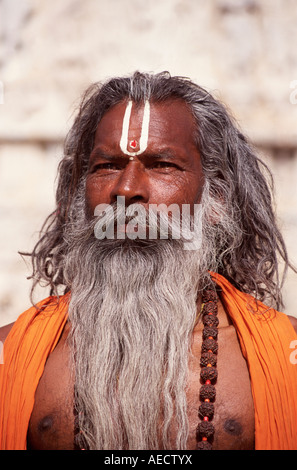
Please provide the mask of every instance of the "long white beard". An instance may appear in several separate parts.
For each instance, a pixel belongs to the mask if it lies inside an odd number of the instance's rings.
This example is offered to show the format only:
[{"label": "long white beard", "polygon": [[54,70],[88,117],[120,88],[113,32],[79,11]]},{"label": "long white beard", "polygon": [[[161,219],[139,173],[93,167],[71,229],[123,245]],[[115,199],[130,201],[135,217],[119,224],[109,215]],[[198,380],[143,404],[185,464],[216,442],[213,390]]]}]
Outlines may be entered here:
[{"label": "long white beard", "polygon": [[[182,240],[156,240],[144,245],[129,241],[100,241],[91,236],[94,225],[88,226],[83,214],[69,230],[68,237],[69,250],[65,260],[65,278],[71,290],[71,300],[69,308],[69,318],[72,330],[71,337],[75,378],[75,396],[80,432],[79,445],[92,449],[186,449],[189,432],[187,414],[186,392],[188,364],[192,333],[197,313],[197,296],[209,281],[208,270],[215,250],[210,241],[197,252],[184,250]],[[172,428],[176,429],[176,437],[172,443]]]}]

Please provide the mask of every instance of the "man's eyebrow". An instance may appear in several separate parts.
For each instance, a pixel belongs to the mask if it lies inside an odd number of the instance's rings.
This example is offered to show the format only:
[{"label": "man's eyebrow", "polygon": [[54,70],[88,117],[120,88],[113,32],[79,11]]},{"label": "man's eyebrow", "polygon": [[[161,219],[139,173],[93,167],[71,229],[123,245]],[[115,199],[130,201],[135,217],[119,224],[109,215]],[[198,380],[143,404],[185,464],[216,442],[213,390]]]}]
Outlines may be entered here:
[{"label": "man's eyebrow", "polygon": [[[153,150],[145,152],[137,157],[141,160],[164,159],[171,160],[187,160],[187,155],[182,155],[176,152],[170,148],[164,148],[159,150]],[[95,148],[90,155],[90,162],[97,158],[101,158],[105,160],[119,159],[123,159],[127,156],[122,155],[117,152],[109,152],[104,149],[100,148]]]},{"label": "man's eyebrow", "polygon": [[109,153],[99,148],[95,148],[97,149],[93,149],[90,155],[90,160],[92,160],[95,158],[100,158],[109,159],[109,160],[119,155],[114,155],[113,153]]},{"label": "man's eyebrow", "polygon": [[[163,158],[169,160],[183,160],[183,161],[187,160],[187,156],[186,154],[182,154],[173,150],[169,148],[165,148],[167,149],[160,149],[160,151],[158,151],[146,152],[143,156],[143,158],[152,159],[157,158],[155,159],[161,158],[159,159]],[[141,158],[141,154],[139,157]]]},{"label": "man's eyebrow", "polygon": [[161,150],[159,151],[151,151],[147,152],[144,154],[139,156],[139,158],[143,157],[144,158],[151,158],[151,159],[155,158],[159,158],[176,159],[177,157],[174,153],[174,152],[167,150]]}]

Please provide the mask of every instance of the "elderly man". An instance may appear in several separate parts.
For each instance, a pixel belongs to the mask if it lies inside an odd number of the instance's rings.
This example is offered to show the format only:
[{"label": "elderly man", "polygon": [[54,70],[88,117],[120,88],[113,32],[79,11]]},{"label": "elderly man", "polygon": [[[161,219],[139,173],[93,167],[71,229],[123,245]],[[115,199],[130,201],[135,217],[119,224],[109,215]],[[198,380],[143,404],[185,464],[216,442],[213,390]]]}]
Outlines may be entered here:
[{"label": "elderly man", "polygon": [[276,311],[282,306],[278,265],[279,255],[289,267],[284,243],[275,221],[269,187],[262,173],[267,171],[222,105],[207,92],[189,80],[167,74],[148,75],[136,72],[132,77],[111,79],[103,85],[95,84],[86,92],[76,119],[65,143],[65,155],[59,167],[56,210],[46,221],[40,239],[32,253],[34,287],[41,280],[51,287],[51,296],[30,308],[13,324],[1,329],[1,338],[4,342],[4,364],[0,366],[0,443],[4,449],[297,449],[297,369],[294,353],[297,343],[296,320]]}]

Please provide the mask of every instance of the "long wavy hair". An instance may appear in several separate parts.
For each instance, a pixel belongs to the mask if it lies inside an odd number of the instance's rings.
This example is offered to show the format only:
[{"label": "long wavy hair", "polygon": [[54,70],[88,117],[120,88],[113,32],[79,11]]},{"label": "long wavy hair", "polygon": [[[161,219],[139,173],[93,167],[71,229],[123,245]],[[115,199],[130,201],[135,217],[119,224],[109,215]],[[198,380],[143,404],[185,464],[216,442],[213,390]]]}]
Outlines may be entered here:
[{"label": "long wavy hair", "polygon": [[[106,111],[120,102],[130,99],[139,104],[148,98],[151,102],[160,102],[170,99],[181,99],[187,104],[196,121],[196,133],[195,138],[200,155],[205,178],[212,196],[223,200],[229,216],[236,220],[238,228],[236,236],[226,237],[224,245],[217,254],[219,261],[218,271],[240,290],[253,295],[258,299],[277,308],[283,307],[281,289],[287,269],[290,265],[284,241],[277,225],[273,201],[273,180],[269,168],[256,156],[256,151],[239,129],[226,107],[206,90],[197,85],[187,78],[171,76],[168,72],[157,74],[147,74],[136,72],[131,76],[111,79],[105,83],[95,83],[88,88],[83,97],[73,125],[65,140],[64,149],[64,156],[59,166],[56,196],[56,209],[46,220],[42,228],[39,240],[31,253],[27,253],[31,258],[33,267],[32,280],[32,294],[36,285],[41,281],[50,287],[50,294],[57,295],[70,289],[65,283],[63,272],[63,261],[65,254],[64,231],[73,216],[72,204],[80,184],[86,175],[89,157],[93,147],[95,134],[98,124]],[[281,259],[283,267],[281,274],[279,267]]]}]

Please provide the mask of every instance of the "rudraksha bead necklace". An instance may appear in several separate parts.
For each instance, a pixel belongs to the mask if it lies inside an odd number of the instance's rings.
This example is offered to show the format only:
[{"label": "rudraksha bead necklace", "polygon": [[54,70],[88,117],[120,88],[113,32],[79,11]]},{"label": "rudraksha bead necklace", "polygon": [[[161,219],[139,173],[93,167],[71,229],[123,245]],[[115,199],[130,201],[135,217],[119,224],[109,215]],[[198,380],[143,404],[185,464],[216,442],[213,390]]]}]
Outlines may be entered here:
[{"label": "rudraksha bead necklace", "polygon": [[196,435],[197,439],[197,450],[211,450],[215,429],[211,421],[214,415],[214,403],[216,395],[215,385],[217,378],[217,361],[218,343],[217,341],[219,320],[217,316],[218,312],[218,296],[216,290],[205,290],[202,295],[202,306],[201,313],[203,325],[201,355],[200,363],[201,369],[200,374],[200,378],[202,385],[200,389],[200,396],[201,404],[198,411],[198,415],[201,420],[197,427]]}]

